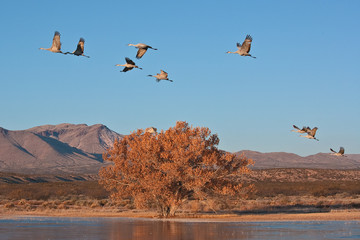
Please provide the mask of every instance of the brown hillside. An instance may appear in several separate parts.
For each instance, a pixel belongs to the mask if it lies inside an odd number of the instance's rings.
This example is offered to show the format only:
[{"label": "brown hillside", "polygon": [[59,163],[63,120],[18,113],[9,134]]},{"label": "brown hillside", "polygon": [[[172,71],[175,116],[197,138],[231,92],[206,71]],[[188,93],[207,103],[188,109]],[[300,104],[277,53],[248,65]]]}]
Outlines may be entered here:
[{"label": "brown hillside", "polygon": [[104,165],[102,162],[102,154],[106,148],[110,147],[115,139],[123,136],[110,130],[105,126],[100,124],[89,126],[82,124],[78,125],[70,124],[62,124],[58,125],[48,125],[20,131],[9,131],[0,127],[0,172],[11,172],[32,174],[47,173],[55,174],[62,173],[94,173],[98,171],[100,167]]},{"label": "brown hillside", "polygon": [[89,126],[85,124],[77,124],[79,125],[63,123],[65,124],[53,125],[47,125],[31,128],[26,131],[35,133],[42,136],[53,138],[61,142],[66,143],[70,146],[81,150],[90,153],[101,153],[113,145],[114,140],[118,138],[122,138],[123,136],[111,130],[104,125],[100,124]]}]

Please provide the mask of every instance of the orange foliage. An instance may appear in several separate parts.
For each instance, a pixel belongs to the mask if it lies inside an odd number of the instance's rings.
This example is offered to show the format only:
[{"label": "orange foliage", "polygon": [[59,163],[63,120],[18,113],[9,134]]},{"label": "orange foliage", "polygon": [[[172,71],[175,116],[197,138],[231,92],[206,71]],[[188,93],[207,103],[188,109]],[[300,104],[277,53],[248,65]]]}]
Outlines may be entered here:
[{"label": "orange foliage", "polygon": [[100,169],[100,182],[108,190],[112,191],[112,197],[116,199],[132,198],[136,206],[140,208],[154,206],[158,208],[161,215],[166,217],[175,215],[176,210],[182,203],[190,198],[203,200],[218,196],[240,198],[240,194],[245,189],[241,183],[241,175],[250,171],[247,167],[251,160],[244,157],[235,160],[235,155],[222,151],[217,148],[220,139],[207,128],[201,127],[191,127],[185,122],[177,122],[176,126],[160,133],[154,133],[145,132],[141,129],[126,136],[122,140],[114,142],[114,146],[103,155],[104,160],[111,161],[115,164]]}]

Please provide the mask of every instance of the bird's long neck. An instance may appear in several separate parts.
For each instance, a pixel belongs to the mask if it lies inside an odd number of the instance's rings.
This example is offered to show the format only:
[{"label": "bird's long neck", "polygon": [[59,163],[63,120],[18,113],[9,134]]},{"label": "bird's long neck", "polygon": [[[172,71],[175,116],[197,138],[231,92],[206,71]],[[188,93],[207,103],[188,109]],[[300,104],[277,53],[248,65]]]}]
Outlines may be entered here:
[{"label": "bird's long neck", "polygon": [[50,51],[50,48],[38,48],[41,50],[46,50]]},{"label": "bird's long neck", "polygon": [[128,46],[137,46],[134,44],[128,44]]},{"label": "bird's long neck", "polygon": [[238,52],[233,52],[229,51],[225,53],[233,53],[234,54]]}]

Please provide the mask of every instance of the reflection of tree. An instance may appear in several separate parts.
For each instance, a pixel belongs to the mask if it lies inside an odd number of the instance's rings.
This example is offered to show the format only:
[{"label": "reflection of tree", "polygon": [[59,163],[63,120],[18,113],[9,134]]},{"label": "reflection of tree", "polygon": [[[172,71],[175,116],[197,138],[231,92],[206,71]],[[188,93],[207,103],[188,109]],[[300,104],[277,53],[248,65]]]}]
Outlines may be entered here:
[{"label": "reflection of tree", "polygon": [[136,240],[144,240],[148,239],[161,240],[185,240],[189,239],[204,240],[211,240],[242,239],[248,239],[252,234],[252,229],[247,228],[235,223],[226,223],[204,222],[200,223],[192,222],[162,221],[152,221],[130,220],[126,222],[114,222],[111,226],[111,230],[107,232],[111,235],[106,239],[129,240],[129,239]]}]

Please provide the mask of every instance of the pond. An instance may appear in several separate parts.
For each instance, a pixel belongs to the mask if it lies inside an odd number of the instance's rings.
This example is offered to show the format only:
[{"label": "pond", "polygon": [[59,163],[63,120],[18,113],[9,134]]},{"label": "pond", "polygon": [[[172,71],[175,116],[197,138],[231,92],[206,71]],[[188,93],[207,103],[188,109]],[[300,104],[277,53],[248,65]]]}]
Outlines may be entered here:
[{"label": "pond", "polygon": [[173,240],[182,239],[213,240],[224,239],[222,240],[239,239],[360,239],[360,221],[303,221],[281,222],[222,222],[191,221],[161,220],[130,218],[84,218],[50,217],[15,217],[11,218],[0,218],[0,239],[18,240],[29,239],[57,239],[61,240],[72,239],[85,239],[89,240],[94,239],[116,239],[120,240],[139,239]]}]

